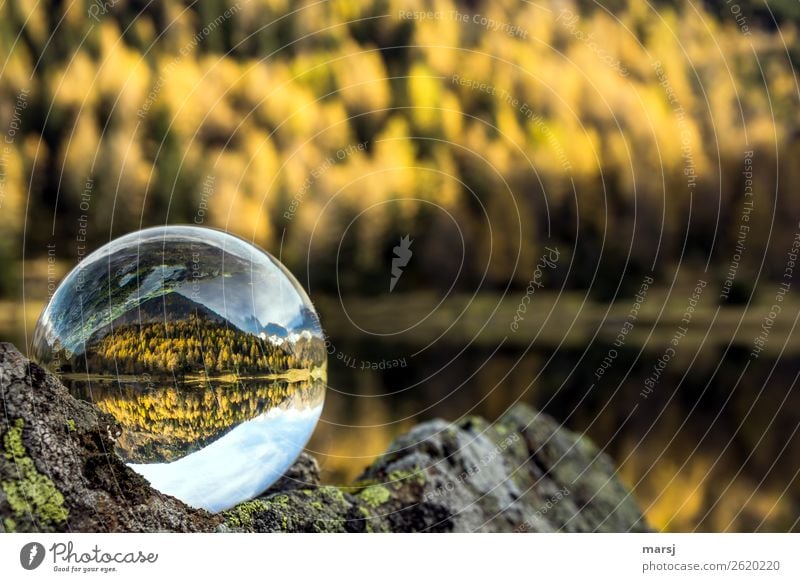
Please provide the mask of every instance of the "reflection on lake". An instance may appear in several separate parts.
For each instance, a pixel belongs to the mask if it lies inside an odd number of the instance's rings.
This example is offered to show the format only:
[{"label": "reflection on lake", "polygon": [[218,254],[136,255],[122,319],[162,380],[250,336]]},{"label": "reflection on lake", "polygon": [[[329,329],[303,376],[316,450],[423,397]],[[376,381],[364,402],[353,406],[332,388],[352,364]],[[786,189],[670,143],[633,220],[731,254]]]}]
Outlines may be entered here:
[{"label": "reflection on lake", "polygon": [[239,425],[208,446],[170,463],[128,464],[131,468],[141,474],[158,490],[181,499],[191,506],[204,508],[213,512],[224,510],[243,500],[254,498],[281,476],[294,460],[310,437],[322,411],[320,404],[312,408],[300,409],[274,409]]},{"label": "reflection on lake", "polygon": [[190,505],[213,511],[219,511],[256,496],[282,475],[300,453],[311,435],[321,412],[325,393],[325,383],[320,379],[295,382],[279,381],[267,382],[245,378],[233,383],[210,382],[199,385],[181,384],[165,387],[142,382],[95,378],[87,381],[67,379],[65,383],[75,396],[92,402],[119,421],[121,431],[116,440],[116,451],[130,467],[145,477],[156,489],[179,498]]}]

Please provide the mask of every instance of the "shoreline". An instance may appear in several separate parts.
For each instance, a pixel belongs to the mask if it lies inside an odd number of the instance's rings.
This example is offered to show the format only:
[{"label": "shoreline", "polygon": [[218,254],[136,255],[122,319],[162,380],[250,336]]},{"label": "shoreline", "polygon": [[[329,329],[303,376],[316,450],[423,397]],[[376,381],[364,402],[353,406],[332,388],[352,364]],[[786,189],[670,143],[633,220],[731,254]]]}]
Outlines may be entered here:
[{"label": "shoreline", "polygon": [[[291,369],[279,374],[222,374],[218,375],[194,374],[172,375],[146,372],[141,375],[127,374],[110,375],[100,374],[67,373],[57,374],[61,380],[76,381],[114,382],[125,383],[147,383],[157,380],[176,380],[183,384],[199,384],[204,382],[235,383],[245,380],[282,380],[292,383],[321,379],[325,379],[325,369],[320,367],[311,369]],[[146,377],[147,381],[142,380]]]}]

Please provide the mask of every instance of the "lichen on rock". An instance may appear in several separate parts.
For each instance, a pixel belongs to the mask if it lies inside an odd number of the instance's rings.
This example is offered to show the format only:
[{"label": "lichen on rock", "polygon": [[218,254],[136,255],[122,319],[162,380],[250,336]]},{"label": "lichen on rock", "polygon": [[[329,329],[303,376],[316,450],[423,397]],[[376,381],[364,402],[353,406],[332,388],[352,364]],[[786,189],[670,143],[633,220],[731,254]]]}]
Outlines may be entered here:
[{"label": "lichen on rock", "polygon": [[358,493],[358,497],[371,508],[376,508],[383,504],[387,503],[392,497],[391,491],[386,487],[382,485],[370,485]]},{"label": "lichen on rock", "polygon": [[17,472],[17,477],[10,480],[0,482],[0,486],[13,513],[14,518],[6,518],[11,528],[16,529],[16,520],[27,516],[39,525],[40,530],[47,530],[64,522],[70,514],[64,504],[64,499],[51,479],[37,471],[32,460],[27,455],[22,439],[24,420],[16,418],[3,436],[3,449],[6,460],[13,462]]}]

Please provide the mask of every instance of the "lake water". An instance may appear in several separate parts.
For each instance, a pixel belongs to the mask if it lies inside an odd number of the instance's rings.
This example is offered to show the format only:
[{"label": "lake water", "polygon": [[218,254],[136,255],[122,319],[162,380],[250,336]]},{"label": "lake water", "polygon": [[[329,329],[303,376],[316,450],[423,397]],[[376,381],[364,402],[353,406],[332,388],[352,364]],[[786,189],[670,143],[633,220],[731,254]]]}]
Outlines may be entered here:
[{"label": "lake water", "polygon": [[599,381],[595,375],[612,346],[596,345],[585,354],[580,349],[530,351],[473,349],[462,352],[440,348],[406,360],[406,366],[388,370],[361,370],[360,360],[398,359],[398,353],[381,353],[380,343],[352,347],[360,363],[354,368],[335,358],[329,363],[329,386],[325,412],[310,446],[323,464],[328,482],[352,478],[371,457],[384,449],[389,439],[423,419],[438,417],[452,419],[475,413],[496,420],[513,402],[526,402],[549,414],[574,431],[584,432],[617,463],[622,478],[645,509],[651,523],[658,528],[683,531],[796,530],[800,504],[800,485],[798,481],[800,394],[796,386],[800,363],[797,359],[762,358],[751,363],[738,347],[725,353],[719,348],[708,348],[669,363],[652,393],[645,399],[641,392],[661,353],[651,350],[623,349]]}]

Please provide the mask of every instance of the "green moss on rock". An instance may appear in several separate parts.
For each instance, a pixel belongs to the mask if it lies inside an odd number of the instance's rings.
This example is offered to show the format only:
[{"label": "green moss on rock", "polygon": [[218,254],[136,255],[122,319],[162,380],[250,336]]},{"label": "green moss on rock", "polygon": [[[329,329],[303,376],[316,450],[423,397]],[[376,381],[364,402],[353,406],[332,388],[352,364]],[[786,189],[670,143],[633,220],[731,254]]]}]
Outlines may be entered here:
[{"label": "green moss on rock", "polygon": [[253,515],[266,510],[267,506],[262,500],[252,500],[238,505],[234,508],[224,514],[226,524],[231,527],[238,528],[248,528],[252,526]]},{"label": "green moss on rock", "polygon": [[311,490],[293,491],[273,495],[241,504],[224,514],[225,525],[234,530],[247,531],[291,531],[314,532],[339,532],[346,531],[346,517],[351,509],[351,502],[339,488],[332,486],[324,486]]},{"label": "green moss on rock", "polygon": [[24,421],[18,418],[8,430],[3,439],[4,449],[6,459],[13,460],[24,457],[26,453],[22,439],[22,430],[24,426]]},{"label": "green moss on rock", "polygon": [[15,517],[31,516],[42,527],[48,527],[65,522],[69,514],[62,495],[51,479],[37,470],[32,459],[27,456],[22,437],[24,423],[23,419],[16,419],[3,437],[3,448],[5,458],[14,464],[17,475],[16,479],[0,482],[0,486],[4,493]]},{"label": "green moss on rock", "polygon": [[412,470],[396,470],[389,473],[387,477],[387,484],[391,484],[398,487],[407,484],[425,485],[426,479],[425,472],[419,468]]},{"label": "green moss on rock", "polygon": [[347,505],[347,501],[345,498],[342,488],[334,486],[323,486],[316,491],[325,499],[326,503],[331,503],[341,508]]},{"label": "green moss on rock", "polygon": [[392,497],[390,490],[386,487],[382,485],[371,485],[361,491],[358,495],[369,507],[375,508],[389,501]]}]

